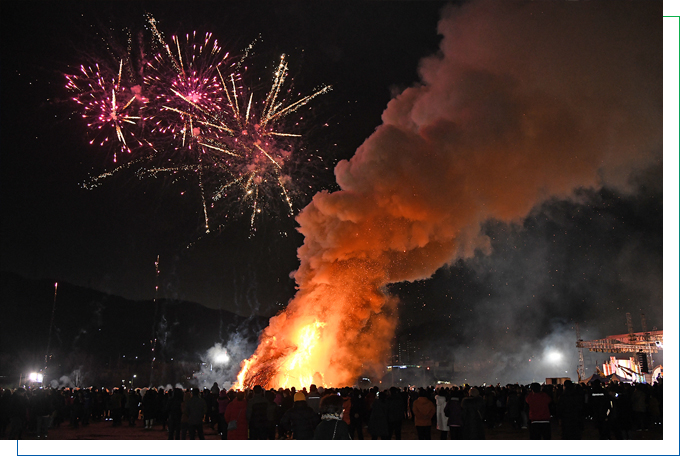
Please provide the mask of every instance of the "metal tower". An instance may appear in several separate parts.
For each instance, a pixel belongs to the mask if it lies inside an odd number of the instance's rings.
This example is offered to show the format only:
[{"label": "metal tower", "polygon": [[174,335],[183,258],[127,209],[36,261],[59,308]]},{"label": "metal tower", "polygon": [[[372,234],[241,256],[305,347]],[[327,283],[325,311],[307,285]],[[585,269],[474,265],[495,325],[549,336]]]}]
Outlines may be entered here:
[{"label": "metal tower", "polygon": [[579,324],[576,324],[576,330],[577,344],[579,355],[579,362],[577,370],[578,380],[579,382],[585,378],[585,372],[583,352],[583,348],[578,344],[583,342],[580,336]]}]

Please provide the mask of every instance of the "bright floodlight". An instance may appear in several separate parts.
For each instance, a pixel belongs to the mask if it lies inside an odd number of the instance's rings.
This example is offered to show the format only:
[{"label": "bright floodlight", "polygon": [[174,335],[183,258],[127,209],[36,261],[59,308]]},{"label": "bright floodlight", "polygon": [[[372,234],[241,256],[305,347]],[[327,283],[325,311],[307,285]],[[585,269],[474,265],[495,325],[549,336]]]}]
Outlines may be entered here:
[{"label": "bright floodlight", "polygon": [[213,364],[219,365],[220,364],[226,364],[231,360],[226,352],[222,352],[222,353],[215,354],[213,358]]},{"label": "bright floodlight", "polygon": [[548,353],[548,359],[552,362],[559,362],[562,358],[562,354],[559,352],[555,351]]},{"label": "bright floodlight", "polygon": [[42,383],[43,379],[43,374],[34,372],[29,374],[29,379],[31,382]]}]

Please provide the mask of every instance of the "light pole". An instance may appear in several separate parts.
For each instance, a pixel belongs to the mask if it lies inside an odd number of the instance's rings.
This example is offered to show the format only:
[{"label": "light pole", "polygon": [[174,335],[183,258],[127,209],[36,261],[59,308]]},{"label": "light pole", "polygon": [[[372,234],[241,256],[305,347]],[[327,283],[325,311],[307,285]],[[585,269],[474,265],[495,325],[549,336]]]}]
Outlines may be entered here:
[{"label": "light pole", "polygon": [[44,380],[46,380],[48,366],[48,362],[50,357],[50,350],[51,342],[52,330],[54,323],[57,295],[58,286],[58,282],[55,282],[54,286],[54,290],[53,305],[51,317],[50,324],[48,331],[48,339],[46,352],[44,361],[45,363],[43,372],[44,376]]}]

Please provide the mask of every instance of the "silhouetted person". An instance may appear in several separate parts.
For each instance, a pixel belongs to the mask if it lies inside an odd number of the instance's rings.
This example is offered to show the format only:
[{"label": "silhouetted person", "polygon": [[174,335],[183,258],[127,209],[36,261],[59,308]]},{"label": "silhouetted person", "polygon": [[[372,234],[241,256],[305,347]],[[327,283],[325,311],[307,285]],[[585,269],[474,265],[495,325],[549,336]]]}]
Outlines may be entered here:
[{"label": "silhouetted person", "polygon": [[194,440],[197,433],[200,440],[205,439],[203,429],[203,418],[207,411],[206,401],[201,397],[199,388],[193,388],[191,397],[186,404],[185,410],[187,414],[188,438]]},{"label": "silhouetted person", "polygon": [[255,385],[253,389],[253,397],[248,401],[246,415],[249,424],[250,434],[250,439],[257,440],[266,440],[269,436],[269,431],[270,425],[268,415],[270,416],[274,413],[268,412],[271,403],[265,398],[263,388],[259,385]]},{"label": "silhouetted person", "polygon": [[610,403],[605,391],[598,380],[593,381],[588,403],[590,407],[591,416],[598,430],[600,439],[607,440],[610,438],[609,420],[610,408]]},{"label": "silhouetted person", "polygon": [[478,388],[472,388],[468,392],[469,396],[462,399],[461,404],[463,423],[463,427],[462,431],[463,439],[470,440],[481,439],[485,439],[484,415],[485,405],[483,400],[480,396]]},{"label": "silhouetted person", "polygon": [[364,396],[360,389],[354,389],[350,396],[350,407],[349,426],[350,436],[354,438],[356,432],[356,440],[364,440],[363,431],[363,424],[366,413],[366,404]]},{"label": "silhouetted person", "polygon": [[141,402],[145,428],[146,430],[152,429],[155,420],[157,415],[157,394],[155,389],[151,388],[152,389],[148,389]]},{"label": "silhouetted person", "polygon": [[389,430],[387,410],[387,399],[385,393],[376,392],[377,396],[373,403],[368,423],[368,431],[371,435],[373,440],[381,439],[384,440],[389,438]]},{"label": "silhouetted person", "polygon": [[388,421],[388,439],[392,439],[393,434],[396,440],[401,440],[401,434],[402,424],[406,410],[405,404],[406,404],[399,391],[396,387],[391,387],[389,391],[389,395],[387,398],[386,404]]},{"label": "silhouetted person", "polygon": [[557,412],[561,422],[562,436],[562,440],[576,440],[581,439],[584,426],[584,413],[585,397],[580,387],[575,386],[571,380],[567,380],[564,384],[564,392],[560,397],[557,406]]},{"label": "silhouetted person", "polygon": [[315,429],[320,420],[318,414],[310,407],[306,403],[305,394],[301,391],[295,394],[293,407],[284,413],[280,425],[283,430],[292,432],[293,439],[300,440],[309,440],[313,438]]},{"label": "silhouetted person", "polygon": [[182,413],[183,393],[182,389],[174,388],[167,405],[168,413],[168,440],[179,440],[180,436]]},{"label": "silhouetted person", "polygon": [[552,399],[548,394],[542,391],[540,384],[535,382],[530,385],[531,391],[527,396],[525,400],[529,407],[530,439],[535,440],[543,439],[547,440],[551,439],[551,430],[550,417],[551,419],[550,406]]},{"label": "silhouetted person", "polygon": [[446,391],[442,388],[440,388],[435,396],[436,414],[437,429],[440,431],[440,440],[446,440],[447,438],[449,429],[448,424],[448,420],[444,411],[447,404]]},{"label": "silhouetted person", "polygon": [[27,424],[29,409],[29,404],[25,388],[18,388],[12,395],[9,404],[9,440],[17,440],[21,439]]},{"label": "silhouetted person", "polygon": [[[248,421],[246,417],[247,402],[245,398],[245,392],[239,391],[236,394],[234,399],[230,401],[226,408],[224,417],[228,427],[227,436],[228,440],[244,440],[248,438]],[[236,428],[229,429],[233,422],[236,426]],[[234,394],[231,390],[228,394]]]},{"label": "silhouetted person", "polygon": [[337,395],[331,394],[321,399],[320,406],[321,421],[317,426],[314,433],[314,440],[351,440],[349,433],[349,427],[343,419],[343,405],[344,401],[342,397]]},{"label": "silhouetted person", "polygon": [[519,429],[521,425],[521,416],[522,404],[516,387],[510,387],[507,396],[506,403],[508,420],[509,420],[513,429]]},{"label": "silhouetted person", "polygon": [[122,421],[123,407],[123,393],[119,388],[115,388],[112,395],[110,399],[110,410],[112,421],[112,426],[120,426]]},{"label": "silhouetted person", "polygon": [[319,413],[320,409],[320,404],[321,396],[315,384],[310,384],[310,391],[306,398],[307,405],[315,411],[315,413]]},{"label": "silhouetted person", "polygon": [[448,417],[449,435],[452,440],[458,440],[462,438],[462,433],[463,421],[461,403],[462,392],[459,389],[452,392],[451,396],[444,409],[444,414]]},{"label": "silhouetted person", "polygon": [[218,404],[218,432],[222,439],[225,440],[227,439],[227,424],[225,419],[224,414],[229,403],[229,398],[226,391],[224,389],[220,391],[217,402]]},{"label": "silhouetted person", "polygon": [[[142,399],[140,394],[138,390],[130,390],[127,397],[126,406],[127,411],[128,415],[128,420],[129,426],[135,426],[139,415],[140,405],[142,403]],[[144,397],[148,396],[148,391],[147,393]],[[144,416],[146,417],[146,413]]]},{"label": "silhouetted person", "polygon": [[34,405],[33,410],[36,422],[36,434],[37,438],[47,438],[48,431],[54,410],[54,407],[51,396],[52,390],[39,390],[36,396],[34,396]]},{"label": "silhouetted person", "polygon": [[413,402],[412,407],[415,424],[419,440],[431,440],[431,435],[432,417],[435,415],[436,411],[435,405],[430,400],[427,396],[427,391],[422,388],[419,391],[419,397]]}]

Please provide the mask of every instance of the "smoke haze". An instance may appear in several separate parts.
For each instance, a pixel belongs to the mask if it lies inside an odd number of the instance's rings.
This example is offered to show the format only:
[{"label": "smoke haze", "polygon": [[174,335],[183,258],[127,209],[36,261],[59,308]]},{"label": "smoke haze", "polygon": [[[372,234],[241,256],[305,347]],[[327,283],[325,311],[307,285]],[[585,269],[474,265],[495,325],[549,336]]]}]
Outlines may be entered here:
[{"label": "smoke haze", "polygon": [[[318,193],[297,218],[305,240],[298,253],[301,264],[294,276],[300,290],[284,312],[273,318],[262,336],[260,346],[244,369],[246,383],[300,384],[320,372],[325,384],[353,384],[357,375],[384,361],[397,323],[397,299],[385,291],[388,284],[426,279],[445,265],[494,252],[494,244],[485,223],[521,225],[534,208],[545,202],[576,198],[574,190],[608,187],[627,195],[635,190],[630,172],[661,164],[662,130],[662,67],[661,4],[584,2],[472,2],[459,7],[445,7],[438,29],[442,37],[440,52],[421,61],[421,82],[397,95],[383,112],[382,123],[349,160],[340,162],[334,171],[341,191]],[[301,329],[315,326],[313,349],[301,353]],[[477,257],[477,265],[483,265],[484,256]],[[527,282],[534,280],[527,270]],[[483,305],[494,306],[488,299]]]}]

